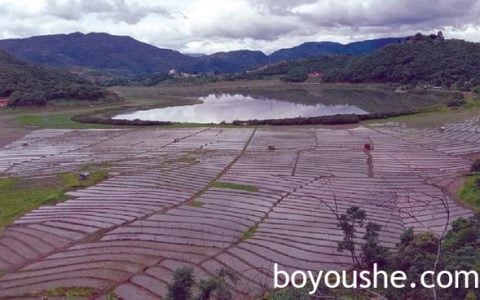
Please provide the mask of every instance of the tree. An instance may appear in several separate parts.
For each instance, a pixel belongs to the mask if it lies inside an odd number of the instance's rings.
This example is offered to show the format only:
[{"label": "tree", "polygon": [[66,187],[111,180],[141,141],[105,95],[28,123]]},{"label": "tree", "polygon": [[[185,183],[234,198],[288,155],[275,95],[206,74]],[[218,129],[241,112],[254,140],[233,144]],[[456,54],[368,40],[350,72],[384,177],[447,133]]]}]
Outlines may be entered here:
[{"label": "tree", "polygon": [[215,276],[205,280],[201,280],[198,285],[199,293],[196,298],[199,300],[206,300],[211,299],[211,297],[215,295],[215,299],[220,300],[228,300],[234,298],[230,289],[230,284],[234,286],[237,284],[238,278],[236,274],[228,270],[224,269],[220,269]]},{"label": "tree", "polygon": [[[434,234],[428,231],[415,234],[411,227],[402,234],[400,243],[397,246],[398,251],[395,256],[392,262],[392,266],[394,270],[404,271],[407,275],[407,278],[418,280],[423,272],[427,270],[432,270],[436,260],[438,240],[434,235]],[[431,291],[421,288],[417,282],[417,288],[413,289],[395,290],[388,291],[393,295],[400,293],[401,295],[392,296],[392,298],[414,299],[430,299],[431,295]]]},{"label": "tree", "polygon": [[354,267],[360,267],[360,262],[356,254],[355,243],[356,234],[357,230],[356,227],[363,227],[364,220],[366,219],[366,212],[358,207],[354,206],[347,210],[346,214],[342,214],[339,219],[339,224],[336,225],[343,231],[344,235],[344,239],[338,243],[338,248],[336,249],[340,252],[347,250],[351,252],[352,263]]},{"label": "tree", "polygon": [[373,269],[373,264],[376,263],[380,269],[385,269],[388,264],[389,253],[388,249],[379,245],[379,233],[382,227],[374,222],[369,222],[366,227],[366,232],[363,238],[366,241],[362,247],[362,263],[365,267],[369,269]]},{"label": "tree", "polygon": [[[479,272],[480,270],[480,216],[478,214],[469,218],[460,218],[452,223],[452,227],[445,237],[443,263],[444,267],[443,268],[452,272],[456,270],[473,270]],[[445,291],[449,299],[462,299],[467,298],[468,294],[474,294],[477,298],[480,297],[480,290],[475,290],[469,291],[465,289],[458,289],[452,288]],[[470,287],[474,286],[474,282],[473,278],[470,278]]]},{"label": "tree", "polygon": [[167,299],[172,300],[186,300],[191,299],[192,291],[194,284],[194,279],[193,268],[189,267],[183,267],[176,270],[173,275],[173,283],[168,286],[168,290]]},{"label": "tree", "polygon": [[437,36],[438,40],[443,41],[445,40],[444,36],[442,31],[439,31],[437,34]]},{"label": "tree", "polygon": [[300,67],[296,67],[289,70],[284,79],[285,81],[290,82],[295,82],[300,83],[305,81],[308,79],[308,75],[306,70]]}]

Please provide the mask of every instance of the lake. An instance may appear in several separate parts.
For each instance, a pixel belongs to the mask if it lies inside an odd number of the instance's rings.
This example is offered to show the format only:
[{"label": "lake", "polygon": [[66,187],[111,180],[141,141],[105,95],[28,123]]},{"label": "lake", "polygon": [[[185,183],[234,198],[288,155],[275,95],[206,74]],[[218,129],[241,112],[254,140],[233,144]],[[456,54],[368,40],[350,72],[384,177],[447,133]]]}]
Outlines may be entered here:
[{"label": "lake", "polygon": [[266,98],[262,98],[239,94],[226,94],[211,94],[205,97],[198,98],[204,103],[192,105],[171,107],[139,111],[117,115],[112,119],[123,120],[164,121],[187,123],[220,123],[224,121],[228,123],[237,120],[253,120],[280,119],[302,117],[312,117],[345,114],[368,114],[368,112],[354,105],[344,104],[327,105],[319,103],[309,104]]}]

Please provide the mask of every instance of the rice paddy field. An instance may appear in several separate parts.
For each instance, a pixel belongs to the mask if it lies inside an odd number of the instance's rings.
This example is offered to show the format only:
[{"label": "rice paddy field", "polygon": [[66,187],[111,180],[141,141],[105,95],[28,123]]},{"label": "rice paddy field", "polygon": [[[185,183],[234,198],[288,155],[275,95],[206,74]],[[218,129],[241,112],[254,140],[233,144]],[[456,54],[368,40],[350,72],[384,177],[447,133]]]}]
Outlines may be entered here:
[{"label": "rice paddy field", "polygon": [[[462,121],[450,121],[441,125],[416,128],[388,123],[347,128],[297,127],[220,128],[216,127],[172,128],[99,128],[41,129],[30,131],[0,148],[0,189],[9,187],[15,182],[45,186],[60,174],[103,173],[100,179],[83,185],[69,184],[62,198],[21,213],[4,227],[0,239],[0,299],[32,298],[41,295],[74,297],[78,299],[158,299],[165,296],[174,271],[183,266],[193,266],[197,278],[206,278],[223,267],[239,274],[240,280],[234,291],[236,299],[252,299],[271,287],[273,264],[278,263],[286,269],[340,270],[350,267],[350,254],[337,252],[337,243],[344,237],[337,225],[336,213],[343,213],[353,205],[366,210],[369,220],[381,225],[380,243],[392,249],[405,229],[442,231],[446,223],[473,214],[472,210],[458,202],[452,186],[470,170],[472,158],[480,152],[480,119],[474,116]],[[0,207],[0,218],[5,210]],[[445,203],[449,208],[448,218]]]}]

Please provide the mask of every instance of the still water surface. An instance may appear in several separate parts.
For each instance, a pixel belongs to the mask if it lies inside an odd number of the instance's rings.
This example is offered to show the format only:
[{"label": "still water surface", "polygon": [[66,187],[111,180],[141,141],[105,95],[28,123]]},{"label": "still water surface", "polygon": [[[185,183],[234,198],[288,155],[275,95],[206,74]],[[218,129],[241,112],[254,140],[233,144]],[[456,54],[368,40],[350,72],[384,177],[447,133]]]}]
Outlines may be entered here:
[{"label": "still water surface", "polygon": [[301,117],[311,117],[344,114],[366,114],[369,113],[353,105],[327,105],[319,104],[309,105],[271,99],[261,99],[238,94],[210,94],[209,96],[198,98],[204,102],[201,104],[153,109],[118,115],[112,119],[155,121],[166,121],[186,123],[219,123],[223,121],[229,123],[235,120],[252,120],[279,119]]}]

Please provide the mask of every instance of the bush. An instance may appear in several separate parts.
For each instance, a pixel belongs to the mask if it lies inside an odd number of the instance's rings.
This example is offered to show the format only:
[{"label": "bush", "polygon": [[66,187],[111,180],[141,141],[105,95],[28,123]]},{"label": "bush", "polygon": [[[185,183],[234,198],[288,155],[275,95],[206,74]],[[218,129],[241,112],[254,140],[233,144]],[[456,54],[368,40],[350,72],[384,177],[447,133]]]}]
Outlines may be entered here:
[{"label": "bush", "polygon": [[480,159],[477,159],[473,164],[471,167],[471,172],[480,172]]},{"label": "bush", "polygon": [[447,106],[450,108],[458,108],[466,104],[466,101],[464,99],[460,99],[456,98],[458,99],[453,99],[447,102]]},{"label": "bush", "polygon": [[218,270],[214,276],[201,280],[197,283],[194,276],[193,268],[189,267],[181,267],[173,272],[173,280],[171,284],[168,284],[168,291],[166,299],[171,300],[207,300],[211,299],[222,300],[226,300],[233,299],[231,288],[237,284],[238,278],[237,274],[225,269]]},{"label": "bush", "polygon": [[288,71],[288,72],[284,78],[285,81],[290,82],[295,82],[300,83],[306,81],[308,78],[308,74],[306,70],[300,67],[295,67]]}]

